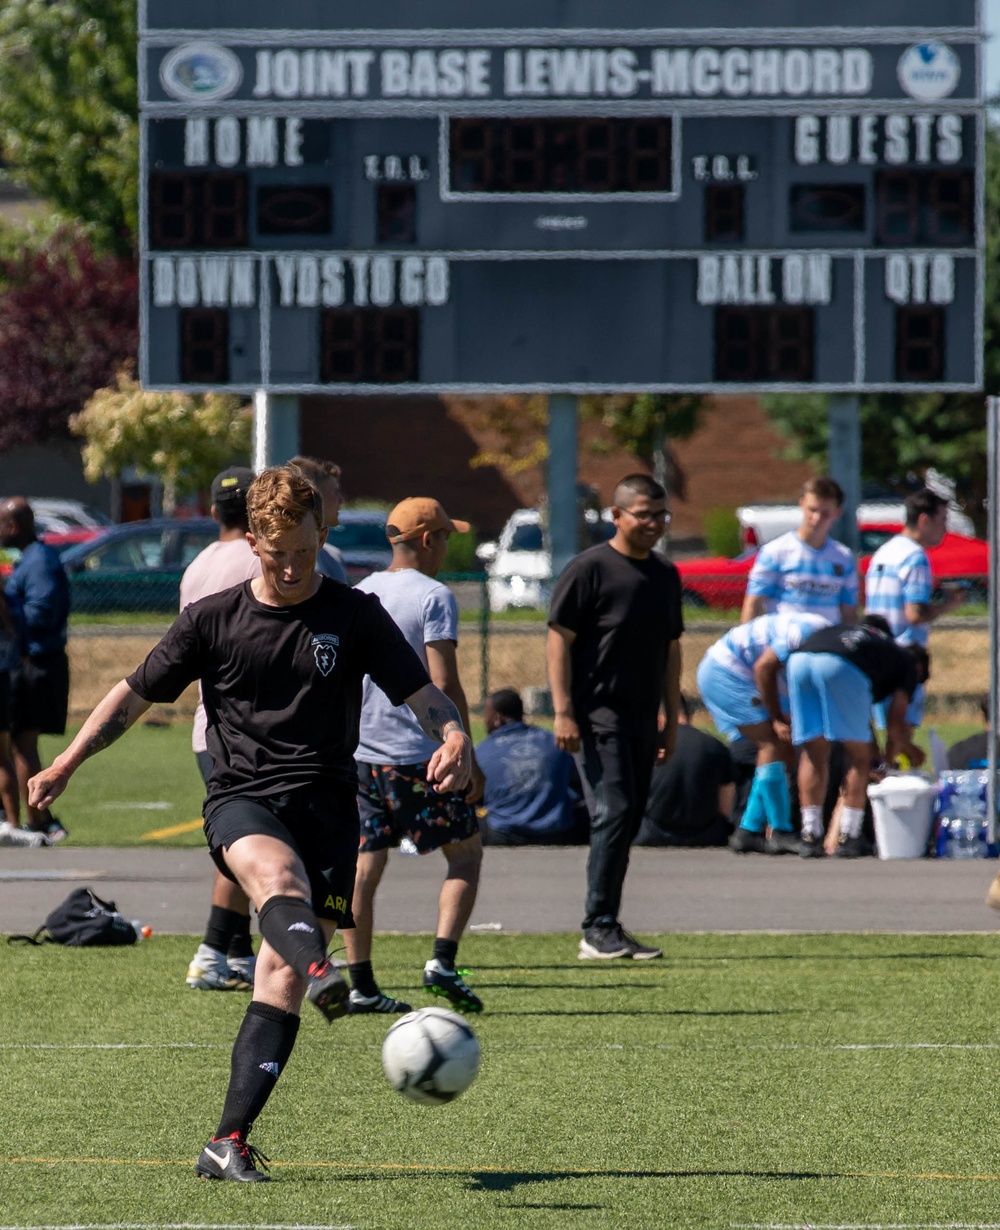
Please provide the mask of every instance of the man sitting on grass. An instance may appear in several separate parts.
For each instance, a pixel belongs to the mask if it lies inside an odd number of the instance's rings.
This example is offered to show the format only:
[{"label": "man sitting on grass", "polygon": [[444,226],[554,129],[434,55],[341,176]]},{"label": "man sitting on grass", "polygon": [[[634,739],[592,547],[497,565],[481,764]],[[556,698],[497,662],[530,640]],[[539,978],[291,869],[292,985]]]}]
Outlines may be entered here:
[{"label": "man sitting on grass", "polygon": [[317,489],[297,470],[280,466],[258,474],[247,494],[250,545],[262,564],[260,577],[189,604],[140,667],[102,699],[67,749],[29,783],[32,805],[44,809],[60,795],[80,763],[120,738],[154,702],[173,702],[190,683],[201,679],[212,768],[205,807],[205,830],[213,860],[223,873],[238,882],[256,908],[263,940],[257,961],[254,992],[233,1049],[230,1082],[218,1129],[199,1156],[195,1172],[202,1178],[252,1182],[268,1179],[257,1166],[267,1160],[246,1141],[293,1049],[302,999],[307,996],[329,1021],[347,1012],[348,986],[325,952],[337,925],[349,924],[359,833],[354,760],[364,675],[369,674],[395,703],[408,703],[427,734],[440,744],[428,763],[427,779],[436,791],[463,790],[471,773],[472,746],[453,703],[429,681],[426,670],[376,599],[317,575],[316,556],[323,539],[322,502]]}]

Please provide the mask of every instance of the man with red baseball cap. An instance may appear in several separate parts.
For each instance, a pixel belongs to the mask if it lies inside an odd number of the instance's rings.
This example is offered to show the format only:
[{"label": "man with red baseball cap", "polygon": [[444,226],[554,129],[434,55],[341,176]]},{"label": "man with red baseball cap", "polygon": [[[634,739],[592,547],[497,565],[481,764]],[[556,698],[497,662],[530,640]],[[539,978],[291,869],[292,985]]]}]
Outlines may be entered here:
[{"label": "man with red baseball cap", "polygon": [[[359,746],[357,750],[361,836],[352,910],[355,927],[342,929],[352,984],[348,1008],[351,1014],[409,1012],[411,1005],[382,994],[374,978],[371,957],[375,894],[391,850],[407,838],[421,855],[440,848],[447,862],[447,875],[440,894],[434,952],[424,968],[423,988],[464,1012],[481,1012],[482,1004],[455,967],[458,944],[476,900],[483,848],[473,802],[482,795],[482,775],[473,764],[473,784],[466,793],[440,794],[427,790],[427,763],[434,750],[407,705],[394,706],[370,678],[365,678]],[[469,730],[468,706],[457,668],[458,611],[453,593],[435,578],[443,566],[450,534],[468,532],[470,523],[451,518],[436,499],[412,496],[398,503],[387,518],[386,535],[394,550],[391,566],[360,581],[356,588],[376,595],[426,667],[433,682],[452,700]]]}]

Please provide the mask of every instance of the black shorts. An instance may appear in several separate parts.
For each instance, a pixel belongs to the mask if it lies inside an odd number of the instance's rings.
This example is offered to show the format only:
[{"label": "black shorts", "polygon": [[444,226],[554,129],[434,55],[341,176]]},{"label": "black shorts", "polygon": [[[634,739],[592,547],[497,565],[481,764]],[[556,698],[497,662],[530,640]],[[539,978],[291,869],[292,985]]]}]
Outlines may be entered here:
[{"label": "black shorts", "polygon": [[68,658],[64,650],[53,653],[32,656],[23,660],[11,673],[11,730],[15,735],[24,731],[34,731],[44,734],[63,735],[65,731],[68,710],[69,684]]},{"label": "black shorts", "polygon": [[469,838],[480,831],[475,810],[460,793],[438,794],[426,780],[427,763],[383,766],[358,762],[359,785],[358,806],[361,823],[361,851],[366,853],[399,846],[401,839],[407,836],[420,854]]},{"label": "black shorts", "polygon": [[358,848],[359,823],[354,789],[350,785],[325,783],[322,787],[301,788],[283,795],[260,799],[243,797],[226,800],[212,807],[205,819],[204,828],[212,858],[221,873],[235,882],[235,878],[225,863],[225,851],[239,838],[252,835],[266,835],[280,840],[296,851],[305,867],[312,897],[312,907],[317,918],[332,921],[339,927],[354,927],[351,910]]}]

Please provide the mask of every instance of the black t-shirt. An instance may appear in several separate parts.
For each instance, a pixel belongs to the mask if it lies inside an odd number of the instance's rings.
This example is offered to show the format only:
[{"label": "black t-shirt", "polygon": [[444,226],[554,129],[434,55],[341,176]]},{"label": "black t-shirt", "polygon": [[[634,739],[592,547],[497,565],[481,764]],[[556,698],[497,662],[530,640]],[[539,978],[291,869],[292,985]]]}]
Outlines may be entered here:
[{"label": "black t-shirt", "polygon": [[916,661],[888,635],[879,629],[860,625],[846,625],[842,624],[819,629],[808,636],[793,653],[811,652],[832,654],[845,658],[867,675],[871,682],[873,702],[881,701],[901,690],[911,697],[919,685]]},{"label": "black t-shirt", "polygon": [[558,579],[553,593],[549,622],[577,633],[570,650],[572,703],[577,717],[593,728],[651,738],[660,704],[670,643],[682,636],[681,581],[674,565],[655,552],[643,560],[631,559],[605,543],[585,550],[571,560]]},{"label": "black t-shirt", "polygon": [[675,835],[691,837],[713,824],[719,816],[719,789],[735,781],[734,764],[728,748],[717,739],[692,726],[681,724],[678,728],[675,752],[666,763],[654,770],[645,816],[661,831]]},{"label": "black t-shirt", "polygon": [[189,604],[127,682],[140,697],[153,702],[173,702],[192,681],[200,680],[207,718],[207,746],[214,765],[206,808],[232,797],[269,797],[321,781],[357,782],[354,754],[357,744],[363,680],[368,673],[396,705],[430,682],[423,664],[376,597],[323,578],[315,596],[288,607],[270,607],[254,599],[248,582]]}]

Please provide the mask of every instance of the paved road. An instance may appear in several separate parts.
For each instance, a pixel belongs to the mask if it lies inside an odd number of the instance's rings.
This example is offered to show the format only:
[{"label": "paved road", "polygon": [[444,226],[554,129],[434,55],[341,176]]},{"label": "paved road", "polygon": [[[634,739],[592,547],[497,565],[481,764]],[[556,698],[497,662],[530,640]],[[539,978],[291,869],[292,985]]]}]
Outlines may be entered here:
[{"label": "paved road", "polygon": [[[633,851],[622,921],[638,933],[701,931],[991,932],[1000,929],[1000,917],[984,905],[984,894],[999,866],[986,861],[804,861],[794,857],[736,856],[725,850],[641,850]],[[197,933],[205,922],[213,870],[206,852],[189,849],[95,849],[63,846],[45,850],[0,849],[0,933],[31,931],[77,884],[85,884],[161,933]],[[504,931],[567,932],[577,929],[581,915],[586,849],[489,849],[482,886],[471,924],[499,924]],[[407,933],[432,932],[443,861],[437,854],[423,858],[394,855],[379,895],[378,928]]]}]

